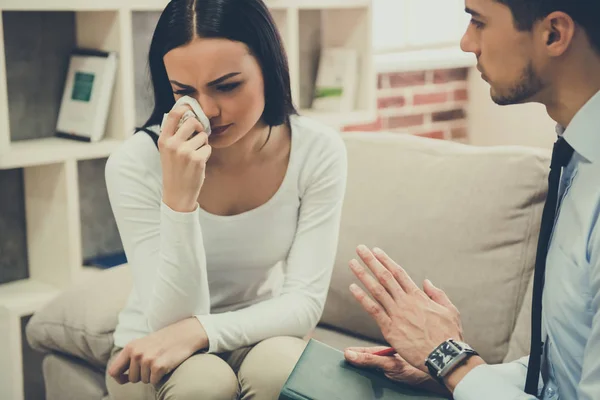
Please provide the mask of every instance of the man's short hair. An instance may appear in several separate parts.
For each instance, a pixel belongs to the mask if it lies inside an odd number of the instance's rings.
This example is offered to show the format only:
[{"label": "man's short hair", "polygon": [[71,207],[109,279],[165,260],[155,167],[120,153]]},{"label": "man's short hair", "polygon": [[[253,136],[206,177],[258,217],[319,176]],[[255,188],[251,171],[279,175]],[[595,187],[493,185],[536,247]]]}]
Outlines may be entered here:
[{"label": "man's short hair", "polygon": [[553,12],[559,11],[564,12],[570,16],[586,33],[592,45],[598,54],[600,54],[600,1],[596,0],[494,0],[500,3],[506,5],[512,12],[516,28],[522,31],[530,31],[536,22],[541,20]]}]

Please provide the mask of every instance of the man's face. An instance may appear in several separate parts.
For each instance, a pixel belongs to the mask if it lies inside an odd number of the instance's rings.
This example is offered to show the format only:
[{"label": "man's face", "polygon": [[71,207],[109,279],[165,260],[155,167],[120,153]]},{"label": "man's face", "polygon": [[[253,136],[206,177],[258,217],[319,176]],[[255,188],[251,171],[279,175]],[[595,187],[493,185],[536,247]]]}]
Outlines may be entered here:
[{"label": "man's face", "polygon": [[507,105],[534,101],[545,86],[536,66],[535,29],[531,32],[517,30],[511,10],[506,6],[494,0],[465,0],[466,11],[472,15],[472,19],[461,41],[462,51],[474,53],[477,58],[477,68],[482,74],[482,78],[491,85],[490,91],[493,101],[500,105]]}]

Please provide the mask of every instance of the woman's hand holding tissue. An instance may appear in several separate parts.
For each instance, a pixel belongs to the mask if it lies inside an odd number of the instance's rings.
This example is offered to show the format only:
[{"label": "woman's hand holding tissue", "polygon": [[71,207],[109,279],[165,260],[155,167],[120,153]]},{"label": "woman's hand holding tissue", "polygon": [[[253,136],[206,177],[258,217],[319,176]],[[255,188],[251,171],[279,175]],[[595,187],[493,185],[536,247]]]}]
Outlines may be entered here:
[{"label": "woman's hand holding tissue", "polygon": [[193,212],[197,207],[197,202],[205,177],[205,169],[212,150],[208,142],[208,138],[201,123],[195,118],[188,118],[178,129],[178,124],[185,113],[189,110],[189,106],[179,106],[170,111],[158,140],[163,176],[163,202],[171,209],[178,212]]}]

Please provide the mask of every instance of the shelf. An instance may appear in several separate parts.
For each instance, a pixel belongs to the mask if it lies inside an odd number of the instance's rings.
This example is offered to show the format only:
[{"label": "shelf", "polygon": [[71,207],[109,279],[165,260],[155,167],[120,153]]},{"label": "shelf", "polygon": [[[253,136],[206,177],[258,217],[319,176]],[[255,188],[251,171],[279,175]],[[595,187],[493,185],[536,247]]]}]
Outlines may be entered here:
[{"label": "shelf", "polygon": [[268,7],[272,9],[283,8],[312,9],[320,9],[318,10],[329,9],[358,8],[369,7],[371,3],[371,0],[299,0],[264,0]]},{"label": "shelf", "polygon": [[451,47],[409,51],[398,52],[394,53],[378,54],[374,56],[374,64],[377,72],[381,73],[415,71],[439,69],[468,68],[476,66],[477,60],[472,54],[463,52],[457,45]]},{"label": "shelf", "polygon": [[[0,0],[0,56],[0,169],[24,168],[16,172],[23,193],[9,198],[24,205],[26,246],[21,259],[27,264],[30,278],[0,285],[0,388],[0,399],[24,400],[23,366],[21,317],[33,314],[66,289],[86,281],[94,283],[105,270],[82,266],[87,253],[94,253],[96,247],[111,248],[114,229],[107,223],[106,214],[110,206],[104,189],[98,190],[103,179],[103,161],[129,137],[135,126],[144,122],[154,106],[148,80],[147,53],[158,17],[170,0]],[[339,130],[345,126],[376,121],[376,76],[372,67],[371,0],[265,0],[282,35],[289,61],[290,78],[294,101],[303,114]],[[53,137],[53,125],[58,114],[67,57],[74,46],[119,52],[119,65],[103,141],[91,143]],[[320,52],[323,47],[357,48],[362,61],[358,72],[355,112],[321,112],[310,109]],[[33,122],[23,108],[40,111]],[[35,54],[42,62],[31,64],[29,54]],[[94,240],[94,246],[87,246],[90,237]]]},{"label": "shelf", "polygon": [[115,0],[106,0],[102,1],[92,0],[25,0],[2,0],[0,7],[1,11],[103,11],[118,10],[120,6],[119,2]]},{"label": "shelf", "polygon": [[360,110],[352,112],[334,113],[325,112],[308,109],[300,110],[300,114],[317,120],[322,122],[337,129],[339,129],[345,126],[370,123],[377,119],[377,114],[375,110]]},{"label": "shelf", "polygon": [[[277,9],[330,9],[365,8],[370,6],[372,0],[285,0],[265,0],[266,5],[272,10]],[[162,11],[169,2],[166,0],[131,0],[122,3],[121,7],[137,11]],[[63,0],[64,2],[71,3],[76,0]]]},{"label": "shelf", "polygon": [[[4,11],[114,11],[122,9],[124,10],[145,11],[162,11],[168,3],[168,0],[131,0],[127,1],[109,0],[100,1],[96,0],[55,0],[51,1],[45,0],[3,0],[0,9]],[[371,0],[266,0],[265,3],[271,9],[338,9],[361,8],[370,7]]]},{"label": "shelf", "polygon": [[91,143],[54,137],[40,139],[26,140],[11,143],[7,153],[0,153],[0,169],[6,169],[24,167],[47,164],[69,160],[82,160],[106,157],[123,142],[121,140],[113,139],[105,139],[98,142]]},{"label": "shelf", "polygon": [[126,7],[134,11],[163,11],[167,4],[168,4],[168,0],[129,0],[126,5]]},{"label": "shelf", "polygon": [[0,285],[0,307],[5,307],[14,315],[21,317],[31,314],[45,304],[59,293],[59,289],[47,284],[42,283],[31,279],[26,279]]}]

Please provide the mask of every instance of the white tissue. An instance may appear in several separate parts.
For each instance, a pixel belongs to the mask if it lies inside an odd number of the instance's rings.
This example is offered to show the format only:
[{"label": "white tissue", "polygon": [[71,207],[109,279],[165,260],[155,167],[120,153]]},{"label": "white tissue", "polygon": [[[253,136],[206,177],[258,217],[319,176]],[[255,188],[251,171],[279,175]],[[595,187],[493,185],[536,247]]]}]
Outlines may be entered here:
[{"label": "white tissue", "polygon": [[[185,104],[189,105],[192,109],[192,111],[189,110],[185,112],[178,126],[178,129],[188,118],[192,117],[196,118],[202,124],[207,135],[211,135],[211,129],[210,122],[208,118],[203,111],[200,105],[194,98],[188,96],[184,96],[177,100],[177,101],[173,107],[174,108],[179,106]],[[167,119],[168,114],[164,114],[163,119],[161,126],[161,132]]]}]

